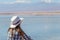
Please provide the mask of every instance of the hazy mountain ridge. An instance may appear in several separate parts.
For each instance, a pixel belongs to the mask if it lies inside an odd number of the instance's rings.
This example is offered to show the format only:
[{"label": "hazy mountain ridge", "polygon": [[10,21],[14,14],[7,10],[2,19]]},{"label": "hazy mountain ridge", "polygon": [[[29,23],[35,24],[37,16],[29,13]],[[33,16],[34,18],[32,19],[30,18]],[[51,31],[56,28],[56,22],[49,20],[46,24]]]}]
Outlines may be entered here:
[{"label": "hazy mountain ridge", "polygon": [[24,3],[26,4],[22,3],[17,3],[19,4],[0,4],[0,12],[13,12],[17,11],[15,12],[20,11],[60,11],[60,5],[56,3]]}]

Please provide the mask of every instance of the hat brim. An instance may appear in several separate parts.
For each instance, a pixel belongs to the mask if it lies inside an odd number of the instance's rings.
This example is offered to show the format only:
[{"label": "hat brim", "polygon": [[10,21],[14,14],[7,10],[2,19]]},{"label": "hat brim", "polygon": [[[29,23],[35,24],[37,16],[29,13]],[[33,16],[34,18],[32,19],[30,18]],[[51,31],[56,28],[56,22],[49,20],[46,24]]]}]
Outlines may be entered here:
[{"label": "hat brim", "polygon": [[10,27],[10,28],[14,28],[18,25],[20,24],[20,22],[15,25],[11,24]]}]

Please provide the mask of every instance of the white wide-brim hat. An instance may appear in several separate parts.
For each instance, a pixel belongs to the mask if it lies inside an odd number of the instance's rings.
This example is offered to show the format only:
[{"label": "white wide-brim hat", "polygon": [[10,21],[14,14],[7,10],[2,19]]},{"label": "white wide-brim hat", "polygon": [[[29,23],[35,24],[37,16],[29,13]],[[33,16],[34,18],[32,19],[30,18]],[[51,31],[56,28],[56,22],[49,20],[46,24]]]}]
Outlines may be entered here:
[{"label": "white wide-brim hat", "polygon": [[18,25],[22,23],[24,18],[20,18],[17,16],[13,16],[11,19],[11,23],[10,28],[14,28]]}]

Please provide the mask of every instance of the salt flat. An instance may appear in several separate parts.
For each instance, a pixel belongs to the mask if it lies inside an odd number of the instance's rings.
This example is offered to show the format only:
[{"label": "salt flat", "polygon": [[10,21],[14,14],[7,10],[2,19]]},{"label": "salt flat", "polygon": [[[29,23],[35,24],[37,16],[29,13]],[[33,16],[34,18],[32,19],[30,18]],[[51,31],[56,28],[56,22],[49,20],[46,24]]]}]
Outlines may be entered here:
[{"label": "salt flat", "polygon": [[0,15],[30,15],[41,16],[45,15],[48,16],[59,15],[60,15],[60,12],[0,12]]}]

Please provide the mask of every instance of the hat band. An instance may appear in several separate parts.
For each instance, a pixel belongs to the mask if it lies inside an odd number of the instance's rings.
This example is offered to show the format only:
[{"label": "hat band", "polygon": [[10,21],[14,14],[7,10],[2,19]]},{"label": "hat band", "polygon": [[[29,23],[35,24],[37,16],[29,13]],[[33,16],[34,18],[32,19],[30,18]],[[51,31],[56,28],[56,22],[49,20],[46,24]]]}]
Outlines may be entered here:
[{"label": "hat band", "polygon": [[15,25],[21,21],[19,19],[19,21],[13,24],[14,25]]}]

